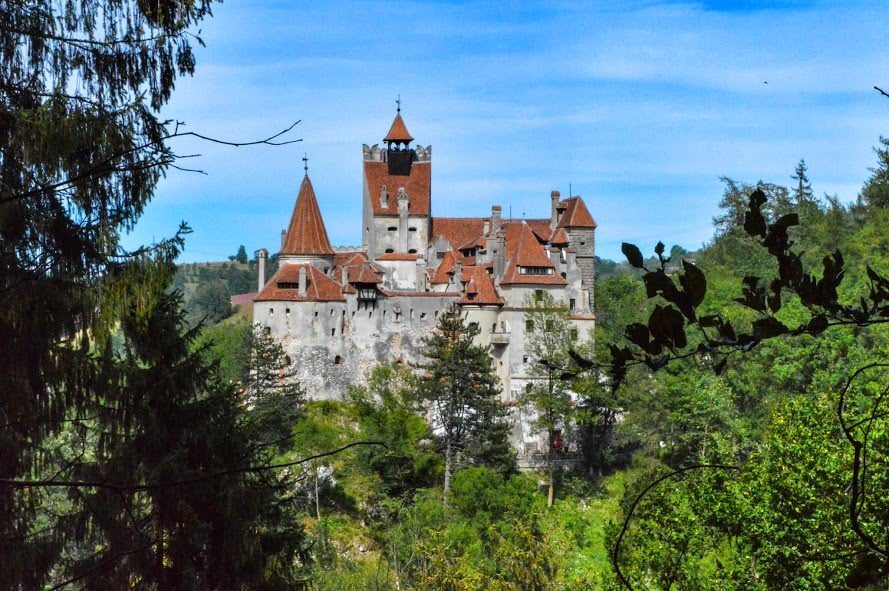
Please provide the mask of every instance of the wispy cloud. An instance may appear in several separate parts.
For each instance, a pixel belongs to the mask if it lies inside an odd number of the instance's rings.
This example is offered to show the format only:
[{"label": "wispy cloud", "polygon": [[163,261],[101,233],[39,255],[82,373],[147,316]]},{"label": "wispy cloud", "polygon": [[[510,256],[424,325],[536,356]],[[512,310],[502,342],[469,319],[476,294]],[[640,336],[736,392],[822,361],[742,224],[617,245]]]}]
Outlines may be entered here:
[{"label": "wispy cloud", "polygon": [[599,224],[600,255],[618,258],[621,239],[643,242],[654,236],[695,247],[708,238],[722,189],[719,177],[787,182],[797,160],[805,157],[816,193],[835,193],[852,200],[874,161],[871,146],[889,130],[889,103],[870,87],[889,83],[889,43],[884,30],[889,10],[873,3],[771,2],[672,2],[651,0],[602,5],[585,2],[354,2],[339,0],[312,4],[267,0],[247,0],[217,6],[215,18],[205,23],[196,78],[181,80],[167,114],[204,133],[229,139],[260,138],[302,119],[292,135],[303,142],[279,148],[230,148],[183,141],[176,151],[205,155],[191,164],[208,172],[207,176],[170,171],[132,241],[167,235],[184,218],[195,228],[185,260],[203,260],[211,252],[233,253],[239,244],[276,249],[303,174],[301,156],[308,152],[310,171],[332,241],[355,245],[360,239],[361,143],[379,143],[394,115],[394,98],[401,94],[407,125],[420,144],[433,144],[433,210],[438,215],[486,214],[493,202],[529,216],[546,215],[546,195],[552,188],[584,194]]}]

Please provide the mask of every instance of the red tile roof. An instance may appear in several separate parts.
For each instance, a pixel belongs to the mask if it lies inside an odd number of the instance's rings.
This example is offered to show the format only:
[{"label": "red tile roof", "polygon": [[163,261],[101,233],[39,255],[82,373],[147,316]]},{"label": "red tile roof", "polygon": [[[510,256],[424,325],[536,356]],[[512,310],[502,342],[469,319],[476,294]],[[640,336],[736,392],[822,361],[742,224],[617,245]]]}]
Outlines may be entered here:
[{"label": "red tile roof", "polygon": [[396,116],[391,126],[389,131],[383,141],[396,142],[402,142],[411,143],[414,139],[409,133],[399,111]]},{"label": "red tile roof", "polygon": [[548,275],[524,275],[520,274],[516,266],[510,266],[500,283],[503,285],[567,285],[567,280],[556,274]]},{"label": "red tile roof", "polygon": [[454,270],[456,259],[453,251],[446,251],[430,279],[430,284],[445,284],[450,283],[450,278],[449,273]]},{"label": "red tile roof", "polygon": [[461,280],[465,283],[464,294],[460,301],[460,304],[467,305],[496,305],[501,306],[504,304],[504,300],[498,296],[491,278],[484,267],[471,267],[463,270]]},{"label": "red tile roof", "polygon": [[485,248],[487,243],[486,236],[481,235],[466,243],[457,247],[457,250],[465,250],[475,248]]},{"label": "red tile roof", "polygon": [[368,284],[378,284],[383,282],[380,276],[383,272],[374,265],[369,263],[358,267],[349,268],[349,284],[355,284],[359,283]]},{"label": "red tile roof", "polygon": [[307,255],[333,255],[334,251],[330,244],[310,179],[307,174],[303,179],[280,254]]},{"label": "red tile roof", "polygon": [[339,251],[334,254],[334,267],[341,267],[347,265],[360,265],[365,263],[369,260],[366,251],[355,250],[353,251]]},{"label": "red tile roof", "polygon": [[433,217],[430,226],[430,243],[440,236],[445,238],[450,244],[452,249],[456,249],[471,242],[477,241],[482,237],[484,226],[485,218],[453,218]]},{"label": "red tile roof", "polygon": [[[567,281],[556,273],[555,267],[547,253],[547,249],[542,245],[535,233],[526,221],[507,223],[506,228],[506,253],[509,264],[500,284],[537,284],[566,285]],[[528,267],[552,269],[551,274],[523,274],[519,271],[521,267]]]},{"label": "red tile roof", "polygon": [[418,260],[418,255],[415,253],[387,253],[377,257],[376,260],[381,261],[414,261]]},{"label": "red tile roof", "polygon": [[387,297],[443,297],[459,297],[461,294],[457,292],[411,291],[392,291],[384,289],[379,289],[380,293]]},{"label": "red tile roof", "polygon": [[[307,264],[284,264],[256,297],[254,301],[345,301],[340,284],[312,265]],[[307,272],[306,291],[305,295],[300,295],[298,289],[300,268],[305,268]]]},{"label": "red tile roof", "polygon": [[250,293],[231,295],[230,302],[232,305],[236,305],[245,304],[253,301],[257,295],[257,292],[252,292]]},{"label": "red tile roof", "polygon": [[570,320],[596,320],[596,315],[592,313],[574,313],[570,315]]},{"label": "red tile roof", "polygon": [[567,234],[564,228],[558,227],[553,233],[552,237],[550,237],[549,242],[554,245],[567,245],[569,241]]},{"label": "red tile roof", "polygon": [[[410,176],[389,176],[388,162],[364,161],[364,174],[365,190],[370,199],[374,215],[387,215],[398,216],[398,209],[397,196],[400,188],[404,188],[409,198],[408,212],[412,215],[430,215],[431,162],[412,162]],[[383,208],[380,198],[381,188],[386,185],[388,196],[388,206]]]},{"label": "red tile roof", "polygon": [[[363,283],[368,284],[377,284],[382,283],[381,277],[384,273],[383,269],[369,260],[366,253],[362,251],[352,251],[348,252],[338,252],[334,257],[334,267],[331,275],[334,280],[342,285],[344,276],[343,269],[348,269],[349,284]],[[353,293],[354,289],[347,285],[343,287],[344,293]]]},{"label": "red tile roof", "polygon": [[527,219],[526,222],[537,235],[544,241],[548,241],[553,232],[553,231],[550,225],[551,219]]},{"label": "red tile roof", "polygon": [[579,227],[586,228],[596,228],[597,225],[590,213],[581,197],[577,196],[562,201],[560,205],[565,205],[565,211],[562,215],[558,225],[561,228]]},{"label": "red tile roof", "polygon": [[553,264],[539,238],[527,222],[511,222],[506,226],[507,258],[515,264],[532,267],[552,267]]}]

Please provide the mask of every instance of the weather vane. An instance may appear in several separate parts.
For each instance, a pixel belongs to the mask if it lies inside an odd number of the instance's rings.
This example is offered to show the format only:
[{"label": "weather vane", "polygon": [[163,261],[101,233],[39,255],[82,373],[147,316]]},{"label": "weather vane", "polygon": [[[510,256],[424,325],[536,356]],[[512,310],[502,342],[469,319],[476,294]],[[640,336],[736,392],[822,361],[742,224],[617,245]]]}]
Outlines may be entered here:
[{"label": "weather vane", "polygon": [[400,109],[401,101],[400,94],[399,94],[396,100],[397,108],[397,113],[400,113]]},{"label": "weather vane", "polygon": [[308,173],[308,166],[307,162],[308,162],[307,154],[305,152],[303,157],[302,160],[304,163],[304,168],[306,177]]}]

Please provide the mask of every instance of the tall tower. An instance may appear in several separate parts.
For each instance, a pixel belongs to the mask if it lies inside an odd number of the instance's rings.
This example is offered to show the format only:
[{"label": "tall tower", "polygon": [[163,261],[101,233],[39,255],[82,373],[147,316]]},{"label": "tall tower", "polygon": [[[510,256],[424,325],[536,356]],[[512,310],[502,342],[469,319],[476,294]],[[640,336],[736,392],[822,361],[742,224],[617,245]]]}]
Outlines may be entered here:
[{"label": "tall tower", "polygon": [[387,134],[383,139],[384,145],[363,146],[363,217],[362,240],[370,258],[374,259],[387,254],[414,254],[419,258],[425,258],[428,242],[431,205],[431,146],[410,146],[414,139],[408,131],[400,112],[400,102],[396,114]]},{"label": "tall tower", "polygon": [[307,165],[288,228],[284,234],[279,259],[281,265],[289,263],[309,263],[327,274],[333,265],[334,250],[330,243],[311,181],[307,174]]}]

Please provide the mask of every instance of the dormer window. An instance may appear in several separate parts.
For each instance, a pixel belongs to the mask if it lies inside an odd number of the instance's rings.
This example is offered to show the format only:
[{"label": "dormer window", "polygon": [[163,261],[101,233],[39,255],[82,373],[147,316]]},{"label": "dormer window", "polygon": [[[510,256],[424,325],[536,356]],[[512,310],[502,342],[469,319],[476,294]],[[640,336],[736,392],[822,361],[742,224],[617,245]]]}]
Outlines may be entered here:
[{"label": "dormer window", "polygon": [[519,275],[553,275],[555,270],[551,267],[523,266],[519,266]]},{"label": "dormer window", "polygon": [[358,293],[358,300],[362,302],[371,302],[376,301],[377,297],[377,290],[375,284],[357,284],[356,288]]}]

